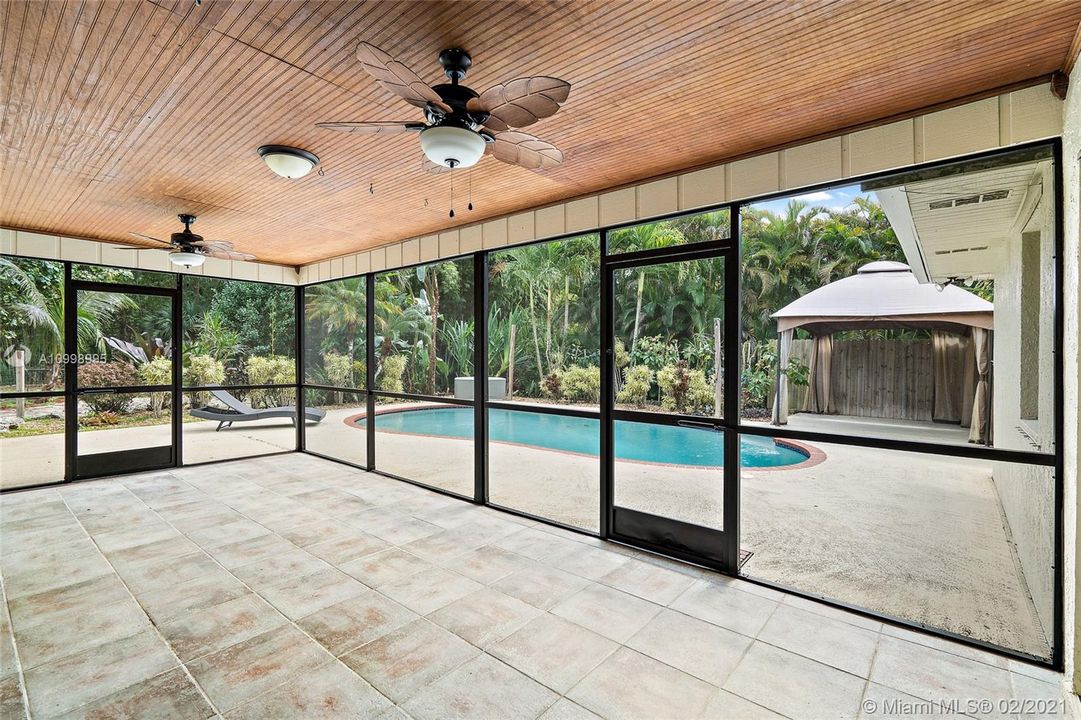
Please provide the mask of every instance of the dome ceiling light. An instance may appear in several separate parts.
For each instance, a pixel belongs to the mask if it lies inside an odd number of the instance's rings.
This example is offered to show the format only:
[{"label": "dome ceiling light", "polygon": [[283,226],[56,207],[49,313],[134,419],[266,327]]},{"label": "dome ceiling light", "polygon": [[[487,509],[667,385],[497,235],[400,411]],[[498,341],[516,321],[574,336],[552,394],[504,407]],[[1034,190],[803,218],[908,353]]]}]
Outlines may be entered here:
[{"label": "dome ceiling light", "polygon": [[268,167],[279,176],[291,179],[296,179],[306,176],[319,162],[318,157],[310,152],[294,147],[278,145],[265,145],[258,148],[258,152]]}]

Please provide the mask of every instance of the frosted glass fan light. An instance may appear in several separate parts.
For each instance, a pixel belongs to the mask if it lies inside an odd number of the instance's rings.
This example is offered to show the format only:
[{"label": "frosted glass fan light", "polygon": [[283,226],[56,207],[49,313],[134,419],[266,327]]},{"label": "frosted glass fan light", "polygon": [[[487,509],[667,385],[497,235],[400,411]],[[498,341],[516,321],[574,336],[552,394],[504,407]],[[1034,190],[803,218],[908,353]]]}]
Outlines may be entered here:
[{"label": "frosted glass fan light", "polygon": [[188,268],[201,266],[205,263],[206,256],[197,252],[179,251],[169,253],[169,259],[171,263],[177,266]]},{"label": "frosted glass fan light", "polygon": [[425,156],[434,163],[451,168],[464,168],[474,166],[483,155],[486,145],[484,138],[479,134],[466,128],[451,126],[437,126],[424,129],[420,135],[420,143]]}]

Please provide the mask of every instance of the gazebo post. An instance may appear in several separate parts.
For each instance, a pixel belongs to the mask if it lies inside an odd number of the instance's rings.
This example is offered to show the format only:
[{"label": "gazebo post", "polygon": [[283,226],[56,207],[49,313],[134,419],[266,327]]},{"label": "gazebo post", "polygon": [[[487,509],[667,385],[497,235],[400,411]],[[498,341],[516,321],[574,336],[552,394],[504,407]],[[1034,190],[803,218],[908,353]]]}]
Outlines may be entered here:
[{"label": "gazebo post", "polygon": [[780,426],[780,399],[781,385],[780,381],[781,373],[781,332],[778,330],[776,337],[776,342],[775,355],[776,359],[775,380],[774,405],[771,414],[771,425]]}]

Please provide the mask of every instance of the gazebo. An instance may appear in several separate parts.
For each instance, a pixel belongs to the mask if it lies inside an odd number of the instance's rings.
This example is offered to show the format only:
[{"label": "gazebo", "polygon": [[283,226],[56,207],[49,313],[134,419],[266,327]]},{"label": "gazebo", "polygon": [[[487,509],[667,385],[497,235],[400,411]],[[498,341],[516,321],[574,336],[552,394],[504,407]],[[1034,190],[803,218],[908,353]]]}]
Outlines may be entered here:
[{"label": "gazebo", "polygon": [[[810,379],[814,412],[827,412],[830,406],[833,334],[839,331],[900,328],[932,331],[934,336],[946,333],[971,336],[977,377],[971,406],[969,442],[990,443],[990,358],[993,327],[993,304],[958,286],[919,283],[907,264],[889,261],[875,261],[862,266],[855,275],[833,282],[801,297],[772,315],[777,320],[778,342],[778,371],[772,421],[774,425],[786,424],[788,415],[788,366],[795,329],[801,328],[812,335],[814,342],[810,365]],[[935,352],[935,363],[944,362],[944,353]]]}]

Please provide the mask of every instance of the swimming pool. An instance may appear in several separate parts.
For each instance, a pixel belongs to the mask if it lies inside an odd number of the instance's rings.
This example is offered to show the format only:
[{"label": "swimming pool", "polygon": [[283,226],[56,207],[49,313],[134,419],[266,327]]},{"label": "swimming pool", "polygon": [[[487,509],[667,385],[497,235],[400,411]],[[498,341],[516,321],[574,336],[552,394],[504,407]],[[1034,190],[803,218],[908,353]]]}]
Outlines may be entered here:
[{"label": "swimming pool", "polygon": [[[644,462],[707,467],[723,466],[723,433],[707,429],[615,421],[615,453],[617,459]],[[599,455],[599,420],[502,409],[489,409],[489,437],[491,441],[513,443],[588,455]],[[474,410],[467,407],[443,407],[385,412],[377,415],[376,426],[378,430],[398,433],[471,439],[473,435]],[[787,466],[807,461],[809,456],[795,447],[779,444],[767,437],[742,436],[741,441],[741,464],[745,467],[762,468]],[[364,428],[366,420],[360,417],[353,424]]]}]

